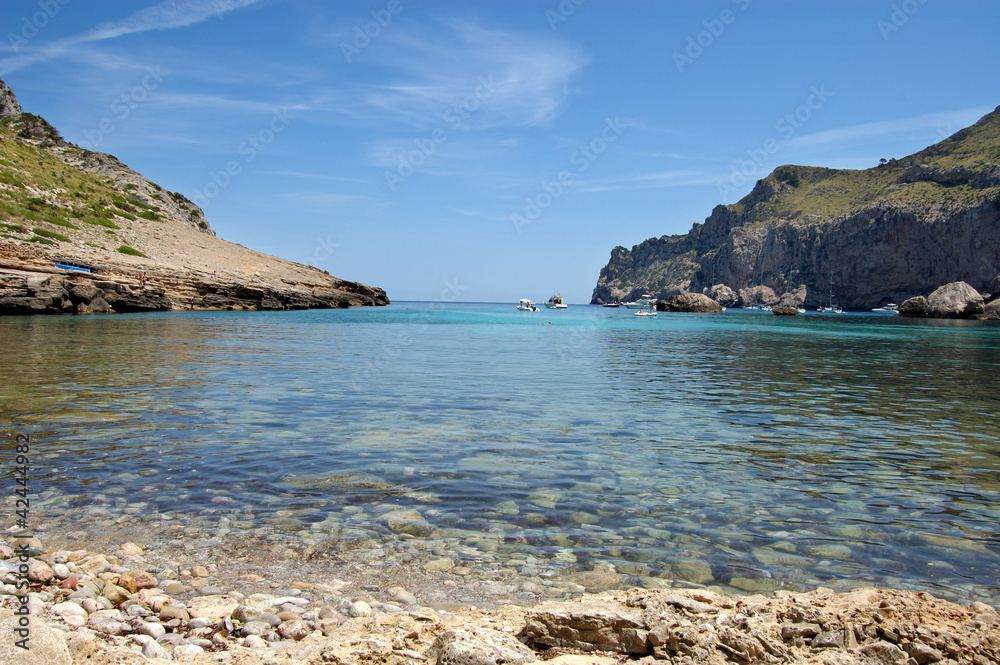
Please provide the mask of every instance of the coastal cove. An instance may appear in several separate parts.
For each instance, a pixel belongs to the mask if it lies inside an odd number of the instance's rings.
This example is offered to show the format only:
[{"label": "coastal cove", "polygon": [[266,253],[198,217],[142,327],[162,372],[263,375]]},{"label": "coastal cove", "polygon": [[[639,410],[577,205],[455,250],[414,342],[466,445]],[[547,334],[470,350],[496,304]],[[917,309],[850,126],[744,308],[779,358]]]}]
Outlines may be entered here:
[{"label": "coastal cove", "polygon": [[1000,603],[1000,457],[995,422],[1000,392],[1000,327],[989,322],[912,320],[874,315],[776,317],[739,311],[710,317],[669,313],[639,321],[626,311],[573,305],[566,311],[517,312],[512,304],[398,303],[379,308],[285,312],[171,312],[98,317],[6,317],[0,320],[5,381],[0,396],[5,430],[30,433],[33,444],[33,510],[46,543],[73,534],[96,542],[132,539],[153,550],[195,540],[199,548],[254,539],[363,559],[372,551],[411,556],[418,570],[461,570],[467,580],[505,575],[491,593],[465,598],[467,583],[441,591],[440,602],[531,603],[604,588],[706,586],[729,594],[873,586],[922,591],[962,602]]}]

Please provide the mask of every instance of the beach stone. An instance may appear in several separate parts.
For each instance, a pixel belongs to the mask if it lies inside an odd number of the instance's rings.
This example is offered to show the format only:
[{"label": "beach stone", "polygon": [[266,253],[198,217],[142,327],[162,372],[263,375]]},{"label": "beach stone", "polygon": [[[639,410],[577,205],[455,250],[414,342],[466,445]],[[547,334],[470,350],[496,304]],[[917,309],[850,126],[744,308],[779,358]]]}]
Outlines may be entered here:
[{"label": "beach stone", "polygon": [[53,578],[53,571],[45,562],[36,562],[31,564],[28,570],[28,577],[30,581],[42,584],[47,584],[51,582]]},{"label": "beach stone", "polygon": [[675,565],[674,568],[680,578],[684,580],[698,584],[704,584],[713,580],[713,576],[710,565],[704,561],[696,560],[690,560],[688,561],[683,561]]},{"label": "beach stone", "polygon": [[537,655],[513,636],[493,629],[473,627],[447,631],[437,637],[425,655],[434,665],[496,665],[500,663],[507,665],[518,665],[538,661]]},{"label": "beach stone", "polygon": [[290,611],[281,611],[277,613],[278,618],[283,622],[300,619],[301,617],[297,613]]},{"label": "beach stone", "polygon": [[145,571],[137,570],[127,570],[122,573],[119,578],[118,585],[123,587],[131,593],[135,593],[142,590],[156,588],[157,582],[154,577]]},{"label": "beach stone", "polygon": [[187,610],[191,617],[196,618],[206,618],[216,621],[229,617],[238,606],[238,602],[234,599],[227,597],[214,595],[212,596],[202,596],[186,601]]},{"label": "beach stone", "polygon": [[169,621],[175,619],[185,622],[190,619],[190,614],[185,609],[171,605],[165,605],[160,611],[159,616],[162,621]]},{"label": "beach stone", "polygon": [[160,644],[154,640],[149,640],[142,647],[142,655],[150,659],[158,658],[164,660],[171,660],[172,658],[171,654]]},{"label": "beach stone", "polygon": [[21,628],[20,618],[3,609],[0,614],[0,662],[21,665],[71,665],[72,660],[62,631],[48,626],[43,620],[35,617],[28,617],[29,642],[27,650],[15,645],[20,638],[14,631]]},{"label": "beach stone", "polygon": [[454,562],[450,558],[442,557],[443,558],[433,559],[424,564],[424,569],[430,571],[445,571],[449,570],[455,566]]},{"label": "beach stone", "polygon": [[78,581],[77,577],[71,575],[63,580],[59,581],[59,587],[65,589],[71,590],[75,590],[78,585]]},{"label": "beach stone", "polygon": [[13,559],[16,555],[14,549],[5,544],[0,543],[0,559],[4,560]]},{"label": "beach stone", "polygon": [[349,612],[352,617],[367,617],[372,616],[373,612],[372,607],[366,601],[360,600],[352,603],[350,606]]},{"label": "beach stone", "polygon": [[203,566],[198,565],[191,568],[191,574],[195,577],[199,577],[203,578],[209,576],[209,571]]},{"label": "beach stone", "polygon": [[605,570],[594,570],[570,574],[567,578],[570,582],[580,585],[585,591],[593,593],[616,589],[620,587],[624,579],[620,574]]},{"label": "beach stone", "polygon": [[22,537],[14,538],[11,544],[16,553],[23,547],[27,547],[27,555],[30,557],[38,557],[42,555],[44,551],[43,543],[36,537],[32,536],[30,537]]},{"label": "beach stone", "polygon": [[201,646],[193,644],[182,644],[174,647],[172,654],[174,659],[178,659],[188,657],[195,657],[204,653],[205,653],[205,649]]},{"label": "beach stone", "polygon": [[153,622],[144,622],[139,627],[137,632],[142,635],[150,636],[153,640],[158,640],[166,634],[166,630],[161,624]]},{"label": "beach stone", "polygon": [[270,630],[272,626],[262,621],[250,621],[244,624],[242,630],[244,634],[261,636]]},{"label": "beach stone", "polygon": [[296,619],[282,622],[277,628],[277,632],[283,639],[291,639],[296,641],[300,641],[310,634],[312,631],[307,622],[300,619]]},{"label": "beach stone", "polygon": [[202,595],[221,595],[225,592],[220,587],[216,587],[211,585],[204,585],[198,588],[198,593]]},{"label": "beach stone", "polygon": [[128,624],[124,623],[124,617],[120,611],[115,609],[108,610],[100,610],[91,614],[88,619],[87,626],[101,633],[114,636],[121,635],[127,632],[128,628]]},{"label": "beach stone", "polygon": [[67,601],[68,602],[59,603],[52,606],[51,611],[56,614],[63,617],[76,616],[86,619],[88,616],[88,612],[80,605],[76,603]]},{"label": "beach stone", "polygon": [[188,624],[188,630],[194,630],[208,626],[212,624],[212,620],[202,617],[197,617],[191,619]]},{"label": "beach stone", "polygon": [[258,620],[262,613],[257,610],[243,605],[238,605],[232,612],[230,616],[234,620],[238,621],[245,624],[254,621]]},{"label": "beach stone", "polygon": [[111,564],[105,556],[98,554],[92,554],[85,557],[76,562],[76,570],[93,574],[98,575],[111,569]]},{"label": "beach stone", "polygon": [[123,555],[128,556],[141,556],[143,553],[143,548],[140,546],[132,542],[126,542],[121,545],[120,550]]},{"label": "beach stone", "polygon": [[95,598],[83,598],[80,603],[82,607],[86,612],[91,614],[101,609],[97,602]]},{"label": "beach stone", "polygon": [[267,643],[264,639],[257,635],[248,635],[247,637],[243,638],[242,643],[245,647],[252,649],[263,649],[268,647]]},{"label": "beach stone", "polygon": [[425,520],[421,514],[415,509],[400,509],[388,512],[379,517],[391,530],[399,534],[409,535],[420,538],[425,538],[429,536],[433,533],[433,526]]},{"label": "beach stone", "polygon": [[389,593],[392,599],[405,605],[413,605],[417,603],[416,597],[411,593],[401,587],[394,587],[389,589]]},{"label": "beach stone", "polygon": [[126,601],[132,598],[132,595],[122,588],[114,584],[109,583],[105,585],[102,595],[110,601],[116,607],[120,606]]},{"label": "beach stone", "polygon": [[277,627],[281,622],[280,618],[275,613],[271,612],[262,612],[259,617],[259,621],[263,622],[270,627]]},{"label": "beach stone", "polygon": [[67,565],[61,563],[57,563],[52,566],[53,577],[58,580],[66,580],[71,576],[70,571]]},{"label": "beach stone", "polygon": [[188,591],[192,588],[180,582],[174,581],[170,581],[163,589],[167,594],[174,595],[179,595]]}]

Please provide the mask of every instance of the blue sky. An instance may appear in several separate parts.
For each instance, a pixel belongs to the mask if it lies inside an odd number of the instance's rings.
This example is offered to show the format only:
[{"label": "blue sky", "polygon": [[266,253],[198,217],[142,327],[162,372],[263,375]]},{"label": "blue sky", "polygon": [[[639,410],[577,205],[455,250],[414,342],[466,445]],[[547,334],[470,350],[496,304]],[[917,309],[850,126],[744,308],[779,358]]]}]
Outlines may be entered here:
[{"label": "blue sky", "polygon": [[1000,103],[1000,4],[992,0],[710,0],[692,1],[565,0],[452,2],[405,0],[322,2],[318,0],[166,0],[158,2],[91,0],[5,0],[0,6],[0,76],[14,89],[25,109],[48,118],[69,141],[114,155],[149,178],[200,203],[221,238],[386,289],[391,299],[492,301],[541,300],[560,290],[570,303],[586,303],[612,248],[690,229],[720,203],[736,202],[777,165],[789,163],[860,169],[922,149],[974,121]]}]

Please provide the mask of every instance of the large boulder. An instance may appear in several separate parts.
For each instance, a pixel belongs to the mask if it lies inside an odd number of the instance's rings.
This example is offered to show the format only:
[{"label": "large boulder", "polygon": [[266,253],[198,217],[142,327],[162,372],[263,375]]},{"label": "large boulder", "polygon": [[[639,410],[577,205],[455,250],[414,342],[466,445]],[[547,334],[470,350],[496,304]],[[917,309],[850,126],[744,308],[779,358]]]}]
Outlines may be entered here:
[{"label": "large boulder", "polygon": [[984,312],[984,303],[982,295],[965,281],[951,283],[940,287],[930,294],[927,299],[928,311],[928,316],[938,318],[969,318]]},{"label": "large boulder", "polygon": [[707,295],[718,303],[724,307],[731,307],[736,306],[739,302],[739,295],[731,288],[724,284],[717,284],[712,286],[710,291]]},{"label": "large boulder", "polygon": [[739,289],[739,297],[744,305],[776,305],[780,300],[771,287],[761,285]]},{"label": "large boulder", "polygon": [[900,316],[909,317],[923,317],[927,316],[928,308],[927,298],[923,296],[915,296],[904,301],[900,306],[898,311]]},{"label": "large boulder", "polygon": [[789,308],[796,309],[804,305],[807,295],[807,286],[803,284],[795,288],[794,290],[788,291],[781,295],[778,305],[784,308]]},{"label": "large boulder", "polygon": [[1000,297],[988,303],[985,307],[983,313],[979,314],[975,318],[983,320],[1000,320]]},{"label": "large boulder", "polygon": [[661,311],[682,312],[713,313],[720,313],[724,310],[719,303],[705,295],[698,293],[688,293],[672,296],[660,301],[656,304],[656,308]]}]

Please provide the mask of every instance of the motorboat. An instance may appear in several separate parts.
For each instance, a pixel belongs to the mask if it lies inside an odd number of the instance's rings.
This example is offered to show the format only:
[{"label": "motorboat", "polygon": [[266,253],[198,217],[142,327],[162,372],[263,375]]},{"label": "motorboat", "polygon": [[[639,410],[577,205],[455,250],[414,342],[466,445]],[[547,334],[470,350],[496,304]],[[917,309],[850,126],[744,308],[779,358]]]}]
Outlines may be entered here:
[{"label": "motorboat", "polygon": [[528,299],[520,299],[516,309],[523,311],[530,311],[535,312],[539,311],[539,309],[532,300]]},{"label": "motorboat", "polygon": [[620,307],[621,303],[618,301],[616,301],[612,303],[605,303],[604,302],[603,307],[610,308],[616,308]]},{"label": "motorboat", "polygon": [[652,306],[653,297],[649,294],[642,294],[638,300],[624,303],[625,307],[629,309],[648,309]]},{"label": "motorboat", "polygon": [[564,309],[568,308],[568,305],[564,303],[561,293],[557,293],[549,298],[544,304],[547,308],[552,309]]},{"label": "motorboat", "polygon": [[843,314],[844,310],[838,305],[834,304],[830,304],[829,306],[822,306],[818,307],[816,311],[819,313],[830,313]]},{"label": "motorboat", "polygon": [[871,312],[898,314],[899,306],[895,303],[890,303],[878,308],[873,308]]},{"label": "motorboat", "polygon": [[658,313],[655,308],[646,309],[641,307],[638,311],[633,314],[633,316],[652,317],[656,317]]}]

